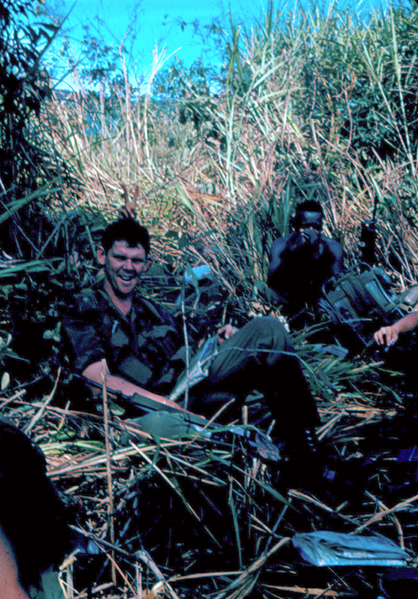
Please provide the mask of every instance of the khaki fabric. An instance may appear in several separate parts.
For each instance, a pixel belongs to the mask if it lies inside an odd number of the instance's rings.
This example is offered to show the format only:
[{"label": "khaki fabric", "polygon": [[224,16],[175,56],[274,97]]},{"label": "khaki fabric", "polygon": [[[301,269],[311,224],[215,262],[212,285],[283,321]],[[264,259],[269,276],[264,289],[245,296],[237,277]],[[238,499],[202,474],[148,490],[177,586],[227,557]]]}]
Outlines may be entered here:
[{"label": "khaki fabric", "polygon": [[149,434],[155,438],[164,438],[168,439],[177,438],[195,433],[196,433],[196,428],[188,422],[185,421],[182,414],[173,413],[162,411],[157,411],[132,420],[134,423],[139,425],[143,431]]}]

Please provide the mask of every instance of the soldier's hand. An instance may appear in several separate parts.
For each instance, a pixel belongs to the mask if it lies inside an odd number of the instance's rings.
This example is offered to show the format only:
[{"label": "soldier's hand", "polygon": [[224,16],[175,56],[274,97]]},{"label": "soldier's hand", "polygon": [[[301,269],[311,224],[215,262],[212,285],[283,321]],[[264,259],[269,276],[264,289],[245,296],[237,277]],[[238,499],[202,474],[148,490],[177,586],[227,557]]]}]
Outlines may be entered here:
[{"label": "soldier's hand", "polygon": [[238,328],[235,327],[230,324],[228,324],[218,329],[217,334],[217,338],[219,343],[221,343],[225,340],[232,336],[232,335],[238,331]]},{"label": "soldier's hand", "polygon": [[317,245],[320,240],[320,232],[317,231],[311,228],[301,228],[299,232],[298,241],[298,245],[312,246]]},{"label": "soldier's hand", "polygon": [[397,340],[399,336],[399,333],[396,327],[393,325],[389,326],[383,327],[374,333],[374,338],[377,344],[381,345],[385,344],[389,346],[393,345]]}]

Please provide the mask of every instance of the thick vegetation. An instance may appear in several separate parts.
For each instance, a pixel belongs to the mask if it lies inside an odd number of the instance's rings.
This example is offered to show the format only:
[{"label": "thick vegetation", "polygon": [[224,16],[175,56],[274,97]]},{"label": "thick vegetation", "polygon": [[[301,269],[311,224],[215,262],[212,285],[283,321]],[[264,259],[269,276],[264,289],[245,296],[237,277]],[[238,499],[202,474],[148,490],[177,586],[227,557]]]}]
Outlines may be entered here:
[{"label": "thick vegetation", "polygon": [[[103,583],[102,595],[125,592],[130,598],[141,591],[140,563],[144,564],[146,588],[181,571],[185,578],[175,583],[185,596],[210,592],[223,599],[242,598],[253,592],[265,596],[293,596],[286,588],[301,584],[297,562],[286,550],[292,532],[334,527],[352,532],[373,526],[414,550],[414,525],[405,517],[406,536],[394,513],[402,498],[413,514],[413,501],[404,487],[388,496],[390,452],[379,454],[381,475],[370,474],[366,495],[362,495],[368,470],[356,466],[350,476],[357,481],[358,494],[342,481],[320,498],[332,507],[297,491],[280,494],[280,476],[229,437],[218,444],[205,440],[160,445],[140,434],[134,445],[122,446],[124,424],[115,415],[109,431],[101,416],[76,412],[83,403],[67,384],[71,378],[60,355],[60,321],[69,294],[99,277],[94,261],[94,242],[103,225],[124,209],[134,213],[153,233],[154,268],[143,290],[175,310],[185,268],[209,263],[221,286],[216,296],[196,286],[190,317],[245,321],[253,315],[270,313],[280,316],[265,284],[269,249],[274,237],[287,233],[293,206],[301,199],[320,198],[326,214],[326,232],[343,243],[349,265],[357,262],[361,221],[375,218],[378,235],[377,256],[399,291],[416,282],[418,165],[418,11],[401,8],[373,14],[366,23],[332,7],[325,13],[317,9],[282,14],[269,7],[264,20],[247,29],[231,24],[228,32],[212,31],[225,55],[219,73],[198,62],[189,71],[177,64],[161,71],[162,57],[156,57],[147,95],[135,88],[121,51],[121,69],[92,64],[89,70],[77,71],[79,89],[71,93],[52,91],[42,60],[58,29],[52,25],[33,26],[31,3],[2,2],[1,23],[0,125],[2,172],[1,340],[2,388],[1,409],[41,444],[48,457],[51,474],[79,513],[76,525],[102,543],[103,560],[112,563],[112,576],[91,570],[87,577]],[[295,331],[296,342],[324,420],[320,435],[334,445],[335,454],[348,461],[368,454],[362,441],[364,425],[402,409],[401,398],[384,386],[377,387],[378,365],[363,356],[347,361],[324,352],[310,341],[311,330]],[[359,591],[366,585],[361,572],[346,581],[329,573],[311,584],[314,588]],[[173,586],[161,583],[146,595],[150,599],[160,590],[177,598]],[[274,561],[266,579],[261,576],[270,558],[286,546],[281,561]],[[188,572],[222,570],[208,578],[188,578]],[[72,565],[67,567],[68,597],[72,592]],[[145,550],[168,569],[162,574]],[[86,582],[79,570],[76,589]],[[104,439],[112,450],[106,457]],[[388,503],[395,511],[386,513]]]}]

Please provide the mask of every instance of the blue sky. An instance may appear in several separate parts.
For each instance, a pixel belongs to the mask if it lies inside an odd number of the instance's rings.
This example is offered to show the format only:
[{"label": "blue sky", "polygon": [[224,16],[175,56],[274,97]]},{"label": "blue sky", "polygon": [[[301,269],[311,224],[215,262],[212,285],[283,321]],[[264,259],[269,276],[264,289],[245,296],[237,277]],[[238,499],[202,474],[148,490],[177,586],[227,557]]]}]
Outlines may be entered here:
[{"label": "blue sky", "polygon": [[165,50],[164,56],[176,55],[187,67],[200,56],[205,46],[204,41],[194,31],[193,22],[198,20],[201,27],[208,25],[217,18],[226,23],[229,8],[236,18],[248,20],[261,14],[263,4],[260,0],[231,0],[227,1],[221,0],[76,0],[74,8],[69,12],[75,0],[50,0],[49,6],[55,14],[62,16],[70,12],[65,26],[69,31],[69,39],[76,55],[80,56],[80,42],[83,36],[83,25],[89,24],[92,32],[100,31],[100,36],[117,49],[132,24],[135,36],[134,55],[138,72],[146,73],[153,59],[153,51],[157,46],[159,54]]},{"label": "blue sky", "polygon": [[[79,56],[80,42],[83,36],[83,25],[90,24],[92,31],[97,31],[99,36],[117,49],[132,23],[135,41],[133,54],[137,71],[146,75],[152,60],[153,51],[157,44],[160,54],[165,46],[166,57],[174,52],[187,67],[201,55],[206,43],[195,33],[191,22],[198,20],[201,27],[209,24],[216,18],[223,22],[227,29],[228,9],[232,14],[235,22],[243,22],[248,25],[253,18],[262,16],[267,0],[164,0],[76,0],[75,5],[68,18],[65,26],[69,28],[71,43],[75,54]],[[374,8],[387,6],[386,0],[337,0],[335,4],[349,5],[354,12],[361,12],[366,15]],[[55,14],[63,15],[69,12],[75,0],[49,0],[49,6]],[[273,3],[278,7],[292,9],[296,0],[282,1],[278,0]],[[302,0],[304,7],[309,6],[309,0]],[[188,23],[183,28],[180,23]]]},{"label": "blue sky", "polygon": [[[128,30],[129,24],[136,17],[135,28],[138,38],[138,50],[145,55],[151,56],[156,42],[165,43],[169,53],[180,47],[179,57],[187,62],[194,59],[199,53],[198,42],[192,27],[181,28],[180,22],[191,23],[197,19],[201,25],[209,24],[213,19],[219,17],[226,20],[229,7],[238,18],[244,17],[249,18],[262,12],[263,3],[259,0],[230,0],[226,1],[222,0],[76,0],[75,5],[68,19],[67,25],[71,27],[75,37],[80,30],[80,26],[88,21],[94,22],[98,17],[102,22],[102,31],[106,31],[108,37],[118,44]],[[73,6],[74,0],[57,0],[57,2],[50,2],[50,6],[56,6],[61,14],[65,14]]]}]

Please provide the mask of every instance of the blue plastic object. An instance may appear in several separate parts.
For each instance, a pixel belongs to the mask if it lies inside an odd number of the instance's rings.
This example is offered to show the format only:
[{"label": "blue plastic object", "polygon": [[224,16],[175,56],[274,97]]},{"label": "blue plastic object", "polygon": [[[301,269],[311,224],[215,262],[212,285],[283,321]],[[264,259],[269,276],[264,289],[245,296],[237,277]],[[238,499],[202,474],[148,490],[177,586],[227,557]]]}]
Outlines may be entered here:
[{"label": "blue plastic object", "polygon": [[406,551],[401,548],[391,540],[381,535],[364,536],[326,531],[319,531],[311,533],[293,535],[292,542],[304,559],[315,566],[345,566],[349,565],[374,566],[405,566],[409,557]]}]

